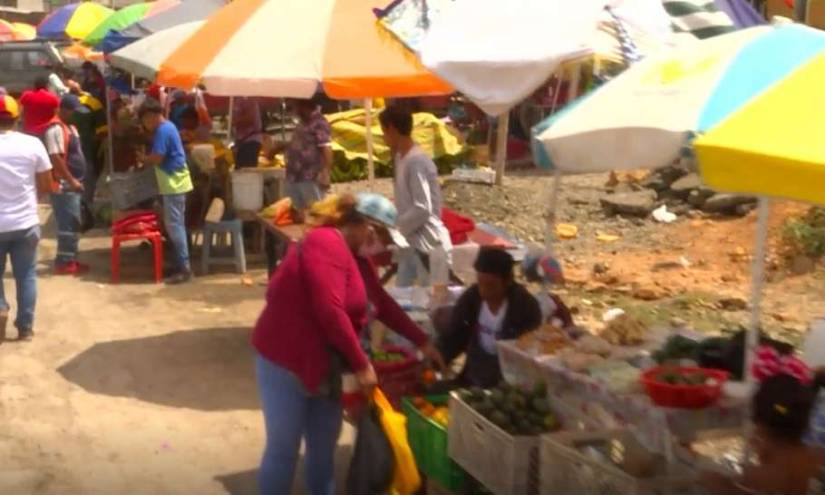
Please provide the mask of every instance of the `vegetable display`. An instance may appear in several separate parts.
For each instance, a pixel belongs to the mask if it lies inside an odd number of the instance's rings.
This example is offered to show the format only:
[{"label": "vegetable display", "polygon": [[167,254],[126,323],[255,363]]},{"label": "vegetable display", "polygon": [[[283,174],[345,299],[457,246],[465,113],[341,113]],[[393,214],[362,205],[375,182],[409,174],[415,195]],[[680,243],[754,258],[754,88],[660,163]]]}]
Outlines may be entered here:
[{"label": "vegetable display", "polygon": [[546,386],[542,384],[536,385],[533,390],[527,391],[503,383],[495,388],[488,390],[473,388],[461,391],[459,395],[470,407],[508,433],[515,435],[537,435],[558,430],[561,426],[556,416],[552,411],[548,397]]}]

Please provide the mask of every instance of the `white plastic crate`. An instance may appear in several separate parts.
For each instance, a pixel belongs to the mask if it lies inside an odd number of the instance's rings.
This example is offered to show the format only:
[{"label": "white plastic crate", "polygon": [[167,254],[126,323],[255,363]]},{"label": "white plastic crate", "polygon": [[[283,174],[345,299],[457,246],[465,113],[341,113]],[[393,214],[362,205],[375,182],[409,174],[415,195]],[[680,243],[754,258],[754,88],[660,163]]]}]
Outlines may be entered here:
[{"label": "white plastic crate", "polygon": [[471,408],[454,393],[450,397],[450,422],[448,428],[448,452],[451,458],[471,476],[496,495],[537,495],[539,486],[538,473],[539,436],[518,437],[509,434],[495,425]]},{"label": "white plastic crate", "polygon": [[231,173],[232,195],[232,202],[233,206],[236,211],[259,211],[263,208],[264,186],[264,176],[254,171],[238,170]]},{"label": "white plastic crate", "polygon": [[594,445],[602,443],[609,445],[614,442],[617,448],[631,434],[626,430],[612,430],[614,431],[569,432],[543,436],[540,445],[540,467],[541,495],[572,494],[605,495],[698,495],[703,493],[697,482],[694,472],[687,465],[675,464],[667,467],[664,475],[647,478],[634,477],[606,458],[601,458],[597,455],[590,455],[580,447],[590,444]]},{"label": "white plastic crate", "polygon": [[511,385],[521,387],[531,388],[538,383],[543,383],[546,381],[538,362],[531,354],[519,348],[515,340],[497,341],[497,350],[502,373],[504,380]]}]

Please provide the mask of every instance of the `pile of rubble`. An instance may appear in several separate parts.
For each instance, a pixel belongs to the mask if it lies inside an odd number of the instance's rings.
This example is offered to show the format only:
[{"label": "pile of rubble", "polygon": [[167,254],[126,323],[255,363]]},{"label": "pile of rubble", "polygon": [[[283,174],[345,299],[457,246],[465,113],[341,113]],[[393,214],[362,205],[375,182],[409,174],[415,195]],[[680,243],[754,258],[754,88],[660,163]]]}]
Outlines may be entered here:
[{"label": "pile of rubble", "polygon": [[646,217],[665,204],[668,211],[677,215],[686,215],[693,211],[700,211],[710,214],[736,216],[744,216],[755,208],[756,198],[750,196],[735,194],[718,193],[703,184],[699,175],[689,167],[680,164],[667,167],[653,172],[642,180],[619,181],[615,180],[608,184],[608,194],[600,199],[602,207],[610,214]]}]

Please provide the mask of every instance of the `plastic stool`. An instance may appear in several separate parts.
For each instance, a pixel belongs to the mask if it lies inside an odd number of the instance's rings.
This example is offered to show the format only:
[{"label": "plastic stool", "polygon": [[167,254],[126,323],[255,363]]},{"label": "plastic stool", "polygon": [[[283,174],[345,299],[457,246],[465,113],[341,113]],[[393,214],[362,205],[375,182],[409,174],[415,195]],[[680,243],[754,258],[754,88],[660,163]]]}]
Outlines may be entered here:
[{"label": "plastic stool", "polygon": [[[239,273],[246,273],[246,261],[243,240],[243,224],[240,219],[217,222],[204,222],[202,229],[203,242],[202,245],[202,270],[203,274],[208,274],[210,264],[224,264],[233,263]],[[215,234],[227,234],[231,234],[232,240],[232,245],[234,253],[234,257],[211,257],[210,253]]]},{"label": "plastic stool", "polygon": [[163,252],[162,237],[159,231],[155,230],[149,230],[141,232],[121,233],[113,233],[112,238],[111,264],[112,280],[113,285],[120,281],[120,246],[122,242],[137,240],[147,240],[151,242],[153,246],[154,258],[154,268],[155,282],[158,283],[162,282],[163,276]]}]

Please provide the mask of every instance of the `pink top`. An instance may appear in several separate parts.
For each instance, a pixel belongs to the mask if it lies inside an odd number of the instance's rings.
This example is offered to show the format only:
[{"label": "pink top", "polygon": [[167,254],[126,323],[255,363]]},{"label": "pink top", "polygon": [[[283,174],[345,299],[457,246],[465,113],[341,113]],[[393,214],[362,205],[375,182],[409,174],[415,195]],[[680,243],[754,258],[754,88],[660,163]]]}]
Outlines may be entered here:
[{"label": "pink top", "polygon": [[368,303],[372,304],[377,319],[419,346],[427,342],[427,337],[386,292],[381,285],[374,268],[369,261],[353,255],[340,232],[333,227],[320,227],[309,231],[299,246],[292,245],[270,282],[266,297],[266,305],[253,331],[252,344],[262,356],[295,374],[310,392],[315,392],[329,373],[330,347],[340,352],[354,372],[362,370],[368,365],[368,358],[361,347],[359,333],[366,326],[368,318]]}]

